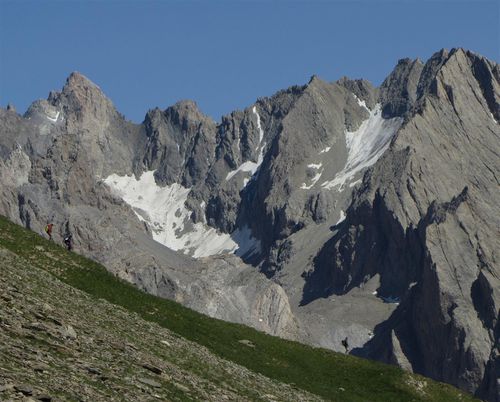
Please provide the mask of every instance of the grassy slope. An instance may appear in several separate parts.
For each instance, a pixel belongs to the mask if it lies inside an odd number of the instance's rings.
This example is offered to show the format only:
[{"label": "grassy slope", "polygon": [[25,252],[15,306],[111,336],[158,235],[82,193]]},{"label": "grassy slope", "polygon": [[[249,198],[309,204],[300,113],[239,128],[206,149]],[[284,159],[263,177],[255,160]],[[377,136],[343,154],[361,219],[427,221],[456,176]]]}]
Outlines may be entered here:
[{"label": "grassy slope", "polygon": [[[289,383],[330,400],[347,401],[472,401],[472,397],[450,386],[408,373],[391,366],[300,344],[264,334],[248,327],[211,318],[186,308],[177,303],[150,295],[140,291],[133,286],[114,277],[100,265],[79,255],[68,252],[61,247],[44,239],[36,234],[12,223],[0,215],[0,246],[12,251],[32,264],[53,274],[64,282],[84,291],[97,298],[101,298],[139,314],[143,319],[155,322],[188,339],[207,347],[214,353],[273,379]],[[242,339],[250,340],[256,347],[250,347],[240,343]],[[423,390],[419,390],[415,383],[425,383]]]}]

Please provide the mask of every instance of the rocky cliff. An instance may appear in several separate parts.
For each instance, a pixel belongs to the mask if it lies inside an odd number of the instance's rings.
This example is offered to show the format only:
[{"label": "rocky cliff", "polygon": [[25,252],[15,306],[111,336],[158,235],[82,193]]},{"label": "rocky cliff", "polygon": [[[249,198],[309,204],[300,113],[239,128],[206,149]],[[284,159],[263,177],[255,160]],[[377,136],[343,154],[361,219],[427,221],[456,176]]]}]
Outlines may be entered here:
[{"label": "rocky cliff", "polygon": [[357,353],[397,364],[454,384],[494,400],[498,400],[499,278],[498,251],[500,247],[500,223],[498,174],[500,170],[498,113],[499,79],[499,66],[462,49],[437,54],[424,66],[413,103],[402,127],[391,144],[390,148],[364,177],[360,189],[354,193],[345,221],[340,225],[315,258],[313,271],[308,275],[309,292],[317,296],[318,285],[330,284],[323,295],[342,294],[376,276],[380,278],[377,295],[400,302],[388,320],[376,327],[373,339],[358,349]]},{"label": "rocky cliff", "polygon": [[267,332],[392,363],[453,384],[492,401],[500,400],[498,377],[499,302],[500,198],[498,182],[500,143],[500,69],[498,64],[463,49],[436,52],[426,63],[403,58],[378,89],[366,81],[343,78],[332,84],[313,76],[307,85],[292,87],[227,116],[217,123],[201,113],[194,102],[184,100],[164,110],[152,109],[139,126],[125,120],[97,86],[78,73],[72,73],[61,92],[52,92],[47,100],[36,101],[22,117],[12,109],[0,109],[0,213],[40,233],[48,220],[55,223],[57,241],[70,231],[77,250],[102,262],[113,272],[152,293],[171,298],[210,315],[251,325]]}]

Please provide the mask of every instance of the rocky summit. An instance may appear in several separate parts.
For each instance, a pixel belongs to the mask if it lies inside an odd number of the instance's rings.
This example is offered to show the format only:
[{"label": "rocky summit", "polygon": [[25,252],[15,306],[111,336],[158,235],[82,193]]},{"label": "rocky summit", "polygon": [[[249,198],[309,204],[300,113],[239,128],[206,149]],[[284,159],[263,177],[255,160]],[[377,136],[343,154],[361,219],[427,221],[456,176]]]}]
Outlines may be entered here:
[{"label": "rocky summit", "polygon": [[500,302],[500,186],[500,68],[497,63],[465,49],[440,50],[427,61],[401,59],[379,88],[362,79],[345,78],[327,83],[314,75],[306,85],[288,88],[213,122],[191,101],[181,101],[166,109],[150,109],[141,125],[127,121],[97,86],[78,72],[70,75],[61,91],[51,92],[46,100],[35,101],[22,117],[13,106],[0,110],[0,214],[40,234],[48,222],[54,223],[53,241],[60,243],[70,233],[75,251],[102,263],[110,272],[152,294],[171,299],[210,316],[248,325],[273,335],[389,363],[456,386],[489,401],[500,402],[499,320]]}]

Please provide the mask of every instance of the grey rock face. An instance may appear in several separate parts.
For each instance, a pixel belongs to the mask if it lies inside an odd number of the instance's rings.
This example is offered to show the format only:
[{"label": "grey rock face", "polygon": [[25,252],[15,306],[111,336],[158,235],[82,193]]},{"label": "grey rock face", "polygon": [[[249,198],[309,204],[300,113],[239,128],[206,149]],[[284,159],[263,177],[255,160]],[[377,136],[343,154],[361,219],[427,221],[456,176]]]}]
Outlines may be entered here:
[{"label": "grey rock face", "polygon": [[449,51],[443,48],[442,50],[434,54],[426,63],[422,70],[420,78],[417,87],[417,97],[418,99],[422,98],[425,94],[430,92],[436,94],[437,87],[436,86],[437,82],[435,81],[435,77],[439,70],[447,60],[449,56]]},{"label": "grey rock face", "polygon": [[344,87],[354,94],[360,99],[366,102],[369,109],[373,109],[377,102],[378,94],[379,90],[372,85],[369,81],[362,79],[355,79],[355,80],[344,77],[337,81],[338,84]]},{"label": "grey rock face", "polygon": [[[24,117],[0,108],[0,213],[38,232],[51,220],[55,225],[54,241],[71,232],[76,250],[105,264],[112,272],[147,291],[171,299],[218,318],[245,323],[272,334],[344,351],[343,340],[348,339],[349,352],[395,364],[456,385],[492,401],[498,401],[499,277],[498,257],[499,241],[500,70],[497,63],[460,49],[438,52],[423,65],[419,60],[401,60],[379,89],[364,80],[343,79],[331,84],[313,76],[307,85],[290,88],[226,116],[217,124],[200,112],[194,102],[184,100],[164,110],[149,110],[142,125],[127,122],[95,84],[76,72],[69,77],[61,92],[52,92],[46,100],[34,102]],[[252,239],[257,245],[243,255],[243,260],[229,255],[193,259],[152,240],[156,216],[146,221],[130,200],[145,196],[132,187],[116,192],[109,177],[128,177],[132,183],[153,170],[155,195],[168,188],[170,200],[185,194],[174,213],[183,217],[182,233],[164,223],[173,239],[202,232],[206,243],[220,241],[222,233],[242,247]]]},{"label": "grey rock face", "polygon": [[155,170],[157,182],[163,184],[179,183],[186,187],[190,187],[205,179],[208,169],[213,162],[215,143],[215,123],[199,111],[195,103],[190,101],[182,101],[162,112],[158,108],[147,113],[144,123],[147,137],[143,159],[144,170]]},{"label": "grey rock face", "polygon": [[[337,84],[329,84],[313,77],[281,122],[280,129],[272,141],[269,152],[264,159],[260,176],[249,185],[248,192],[242,203],[242,219],[248,221],[253,230],[262,241],[265,249],[269,250],[274,247],[274,243],[284,239],[314,220],[324,219],[327,214],[328,197],[313,185],[305,190],[301,187],[308,187],[305,182],[310,181],[310,174],[307,170],[307,161],[313,158],[317,160],[322,150],[331,148],[323,163],[330,165],[323,179],[340,171],[346,160],[346,148],[344,134],[348,115],[351,125],[358,126],[368,113],[359,105],[352,94]],[[256,215],[263,219],[250,219]],[[273,268],[265,267],[266,271]]]},{"label": "grey rock face", "polygon": [[380,101],[383,105],[382,112],[385,118],[405,115],[411,109],[417,98],[417,87],[424,65],[420,60],[403,59],[398,61],[398,64],[391,74],[385,79],[380,88]]},{"label": "grey rock face", "polygon": [[375,336],[359,353],[405,366],[434,378],[451,383],[490,400],[497,400],[498,388],[492,379],[497,357],[495,352],[498,342],[498,297],[492,290],[500,288],[497,251],[500,247],[498,232],[500,226],[498,204],[500,195],[496,173],[499,169],[500,129],[493,115],[499,104],[491,105],[484,93],[499,94],[499,84],[490,61],[459,49],[437,54],[424,66],[418,87],[420,109],[407,120],[388,151],[364,178],[363,185],[355,195],[344,222],[317,256],[315,268],[307,279],[310,287],[306,295],[314,292],[320,283],[330,283],[322,295],[343,293],[376,274],[380,275],[381,283],[377,293],[382,297],[394,297],[402,301],[389,320],[375,331]]},{"label": "grey rock face", "polygon": [[271,98],[264,98],[259,100],[256,105],[243,111],[238,111],[222,118],[222,122],[218,129],[218,144],[216,150],[216,159],[208,176],[206,189],[195,189],[195,193],[200,190],[208,193],[207,208],[207,222],[225,231],[231,232],[238,226],[247,224],[241,202],[252,193],[251,189],[255,182],[259,181],[273,140],[281,130],[281,123],[303,91],[304,87],[293,87],[287,90],[279,92]]},{"label": "grey rock face", "polygon": [[[75,249],[106,263],[110,270],[119,260],[120,250],[115,248],[118,243],[130,248],[135,231],[146,232],[146,228],[137,221],[129,208],[111,196],[107,188],[100,184],[100,178],[114,172],[131,172],[134,159],[134,153],[141,129],[125,121],[98,87],[79,74],[74,73],[68,79],[62,91],[51,93],[47,101],[37,101],[29,109],[25,118],[3,111],[1,122],[2,155],[4,159],[0,164],[5,170],[18,169],[15,176],[2,174],[2,192],[6,194],[2,198],[2,213],[40,233],[48,222],[53,222],[55,230],[54,237],[57,242],[68,232],[72,233]],[[29,156],[31,167],[28,172],[21,168],[20,163],[27,158],[22,155]],[[14,188],[9,177],[13,177],[17,182]],[[130,234],[123,237],[119,232]]]}]

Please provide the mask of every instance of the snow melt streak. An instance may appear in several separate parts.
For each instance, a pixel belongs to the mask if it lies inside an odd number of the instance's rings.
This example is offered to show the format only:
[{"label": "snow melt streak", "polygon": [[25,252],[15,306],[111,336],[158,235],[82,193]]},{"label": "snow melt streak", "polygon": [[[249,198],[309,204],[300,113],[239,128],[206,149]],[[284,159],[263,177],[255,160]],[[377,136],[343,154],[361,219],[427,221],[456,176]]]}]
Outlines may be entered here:
[{"label": "snow melt streak", "polygon": [[348,156],[346,164],[342,171],[337,174],[334,179],[323,183],[322,187],[329,189],[339,186],[339,191],[341,191],[345,183],[351,181],[358,172],[374,164],[387,149],[392,138],[400,127],[402,123],[403,119],[398,117],[390,119],[384,119],[381,114],[379,103],[370,113],[370,117],[362,123],[358,130],[354,132],[346,132],[346,143],[348,152]]},{"label": "snow melt streak", "polygon": [[60,113],[58,110],[57,112],[56,112],[54,117],[47,115],[46,114],[47,119],[55,123],[56,121],[57,123]]},{"label": "snow melt streak", "polygon": [[320,178],[322,176],[323,170],[320,171],[322,172],[318,172],[311,180],[311,182],[309,186],[304,183],[303,182],[300,188],[303,189],[305,189],[307,190],[312,188]]},{"label": "snow melt streak", "polygon": [[[266,143],[262,144],[264,136],[264,132],[261,126],[261,122],[260,117],[255,106],[251,109],[256,116],[257,120],[257,127],[259,131],[259,144],[257,148],[261,147],[260,149],[257,162],[249,161],[245,162],[236,169],[228,173],[226,177],[226,181],[231,179],[233,177],[239,172],[250,172],[251,176],[255,174],[263,161],[263,155]],[[243,187],[245,187],[249,180],[245,178]]]},{"label": "snow melt streak", "polygon": [[236,231],[231,235],[218,233],[214,228],[210,228],[201,223],[193,224],[190,218],[191,212],[184,206],[190,190],[176,183],[163,187],[157,185],[154,178],[154,171],[143,172],[138,181],[134,176],[119,176],[114,174],[103,180],[113,191],[132,207],[139,219],[148,223],[151,227],[154,240],[174,250],[178,250],[191,254],[196,258],[227,252],[234,252],[238,255],[242,255],[248,252],[260,252],[260,243],[252,238],[250,230],[246,228]]}]

